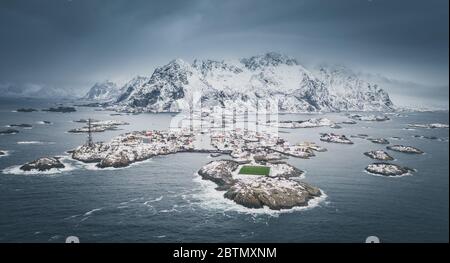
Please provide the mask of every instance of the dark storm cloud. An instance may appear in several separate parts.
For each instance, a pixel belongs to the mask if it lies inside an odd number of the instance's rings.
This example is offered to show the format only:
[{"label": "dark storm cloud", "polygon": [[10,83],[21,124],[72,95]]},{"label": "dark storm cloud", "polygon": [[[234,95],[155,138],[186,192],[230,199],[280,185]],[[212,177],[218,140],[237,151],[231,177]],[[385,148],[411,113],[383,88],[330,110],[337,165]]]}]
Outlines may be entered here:
[{"label": "dark storm cloud", "polygon": [[207,0],[161,1],[73,0],[69,1],[45,0],[38,1],[4,0],[0,4],[0,83],[35,84],[57,87],[85,89],[94,82],[106,79],[123,81],[137,74],[151,74],[153,68],[177,57],[190,60],[195,57],[234,58],[269,51],[279,51],[296,57],[305,63],[329,62],[346,64],[357,70],[427,85],[430,93],[447,94],[442,87],[448,87],[448,0],[421,1],[361,0],[327,0],[291,1],[249,0],[219,1]]}]

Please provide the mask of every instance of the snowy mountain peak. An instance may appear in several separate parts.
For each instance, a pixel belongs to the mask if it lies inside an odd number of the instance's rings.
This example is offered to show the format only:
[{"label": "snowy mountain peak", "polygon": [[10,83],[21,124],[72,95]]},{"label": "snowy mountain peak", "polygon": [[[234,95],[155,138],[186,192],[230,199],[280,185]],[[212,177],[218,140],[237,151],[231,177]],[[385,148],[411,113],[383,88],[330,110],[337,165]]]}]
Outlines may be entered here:
[{"label": "snowy mountain peak", "polygon": [[347,111],[376,111],[393,110],[393,105],[388,94],[376,85],[368,82],[351,71],[344,68],[340,69],[324,67],[310,71],[301,65],[294,59],[277,53],[273,52],[236,61],[206,60],[196,60],[191,64],[179,59],[173,60],[164,66],[156,68],[150,78],[143,77],[132,80],[122,88],[122,93],[113,108],[121,111],[142,112],[156,112],[179,111],[187,109],[191,102],[192,95],[196,92],[201,95],[200,102],[205,106],[254,107],[259,99],[274,99],[278,101],[278,107],[280,111],[288,112]]},{"label": "snowy mountain peak", "polygon": [[95,83],[91,88],[85,95],[83,98],[84,100],[101,101],[108,101],[114,99],[118,96],[119,92],[118,88],[116,84],[112,82],[107,80],[107,81]]},{"label": "snowy mountain peak", "polygon": [[245,67],[250,68],[248,69],[254,70],[269,66],[277,66],[283,64],[291,66],[294,65],[298,65],[298,63],[296,59],[274,52],[269,52],[263,55],[253,56],[249,58],[245,58],[241,59],[241,63],[245,65]]},{"label": "snowy mountain peak", "polygon": [[193,67],[198,70],[203,74],[201,75],[207,75],[208,73],[216,70],[225,71],[231,72],[237,74],[242,72],[243,70],[238,67],[234,65],[231,65],[224,61],[208,60],[199,60],[195,59],[193,63]]},{"label": "snowy mountain peak", "polygon": [[129,98],[134,91],[139,87],[141,87],[147,83],[150,79],[149,77],[141,76],[136,76],[124,85],[122,87],[120,90],[120,94],[117,99],[116,102],[120,102],[125,100]]}]

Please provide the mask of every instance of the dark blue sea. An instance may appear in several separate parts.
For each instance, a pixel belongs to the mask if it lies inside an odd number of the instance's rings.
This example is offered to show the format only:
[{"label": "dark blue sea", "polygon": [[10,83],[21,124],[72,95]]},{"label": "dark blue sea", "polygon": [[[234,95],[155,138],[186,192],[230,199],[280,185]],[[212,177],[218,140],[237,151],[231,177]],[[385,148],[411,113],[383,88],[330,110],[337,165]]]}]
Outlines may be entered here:
[{"label": "dark blue sea", "polygon": [[[64,242],[67,236],[78,236],[81,242],[364,242],[367,236],[378,236],[382,242],[449,242],[449,129],[404,129],[411,123],[449,123],[449,111],[429,112],[403,112],[397,115],[390,115],[391,120],[384,122],[359,122],[355,125],[343,125],[343,129],[335,130],[328,127],[304,129],[282,129],[280,135],[293,143],[304,141],[313,141],[329,149],[308,160],[291,158],[287,161],[307,172],[304,180],[321,189],[327,196],[307,208],[280,212],[246,209],[224,199],[211,183],[200,180],[196,173],[201,166],[212,160],[207,154],[184,153],[158,157],[126,168],[102,170],[70,160],[66,152],[86,142],[85,136],[66,132],[81,125],[72,121],[83,118],[123,120],[131,123],[120,130],[94,134],[94,140],[104,141],[127,131],[151,129],[167,129],[173,114],[148,114],[113,116],[111,111],[99,111],[94,108],[78,107],[75,113],[34,112],[30,113],[13,112],[20,107],[46,108],[55,105],[55,101],[19,100],[0,99],[0,129],[5,129],[7,125],[24,123],[33,125],[32,129],[16,128],[21,132],[13,135],[0,135],[0,150],[6,150],[8,154],[0,159],[0,242]],[[319,141],[320,132],[331,132],[348,135],[361,133],[388,139],[391,143],[415,146],[424,151],[424,155],[411,155],[389,151],[396,159],[392,162],[418,170],[410,176],[390,178],[365,173],[364,169],[372,160],[363,155],[365,151],[385,148],[386,146],[355,138],[353,145],[330,144]],[[58,174],[19,174],[11,172],[19,165],[43,156],[64,156],[68,169]],[[319,116],[304,114],[280,115],[280,119],[300,120]],[[343,118],[344,113],[323,114],[330,119]],[[436,136],[438,140],[412,137],[414,135]],[[51,125],[41,124],[40,121],[51,121]]]}]

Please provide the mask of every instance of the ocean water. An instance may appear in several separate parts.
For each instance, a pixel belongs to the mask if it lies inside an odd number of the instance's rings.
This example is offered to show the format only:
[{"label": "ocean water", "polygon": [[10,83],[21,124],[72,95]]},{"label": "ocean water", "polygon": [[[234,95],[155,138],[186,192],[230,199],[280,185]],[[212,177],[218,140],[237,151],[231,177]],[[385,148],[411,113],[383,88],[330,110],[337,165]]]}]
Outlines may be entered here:
[{"label": "ocean water", "polygon": [[[384,122],[359,122],[355,125],[342,125],[342,129],[321,128],[299,129],[281,129],[280,135],[292,142],[313,141],[329,149],[308,160],[291,158],[288,162],[307,172],[304,180],[322,189],[326,196],[309,207],[280,212],[246,209],[222,197],[223,193],[215,191],[212,183],[199,179],[195,172],[202,166],[213,159],[206,154],[192,154],[184,153],[158,157],[126,168],[102,170],[64,158],[68,169],[59,173],[43,175],[14,174],[14,167],[43,156],[67,156],[66,152],[85,142],[87,136],[67,133],[68,130],[81,125],[71,121],[84,118],[124,120],[131,123],[120,130],[94,134],[94,140],[106,140],[126,131],[150,129],[165,129],[170,124],[171,114],[148,114],[111,116],[112,112],[79,107],[76,113],[57,113],[43,112],[21,113],[13,111],[20,107],[44,108],[55,105],[52,101],[21,100],[11,101],[1,99],[0,104],[0,128],[12,124],[28,123],[33,125],[32,129],[15,128],[21,132],[14,135],[0,135],[0,150],[8,150],[8,155],[0,158],[0,221],[0,242],[64,242],[67,236],[78,236],[81,242],[363,242],[367,236],[378,236],[382,242],[449,242],[449,129],[405,129],[409,123],[449,123],[449,112],[411,112],[390,116],[391,120]],[[348,135],[362,133],[375,137],[382,137],[396,143],[418,147],[424,151],[425,155],[411,155],[394,152],[388,152],[395,158],[394,163],[417,169],[410,177],[390,178],[370,175],[363,171],[367,164],[374,162],[362,153],[386,147],[353,137],[354,145],[331,144],[319,141],[320,132],[331,132]],[[280,119],[300,120],[320,116],[315,114],[285,114]],[[333,120],[345,119],[343,112],[323,115]],[[415,139],[413,135],[435,136],[443,140]],[[52,121],[51,125],[38,124],[43,120]],[[401,137],[398,141],[389,137]]]}]

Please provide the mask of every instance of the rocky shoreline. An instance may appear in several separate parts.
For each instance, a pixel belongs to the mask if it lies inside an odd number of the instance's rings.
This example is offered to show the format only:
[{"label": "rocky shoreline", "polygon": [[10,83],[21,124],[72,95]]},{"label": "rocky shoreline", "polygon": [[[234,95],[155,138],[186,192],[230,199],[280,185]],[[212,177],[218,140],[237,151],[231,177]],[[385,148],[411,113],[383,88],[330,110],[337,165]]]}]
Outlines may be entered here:
[{"label": "rocky shoreline", "polygon": [[30,162],[29,162],[25,164],[20,167],[20,170],[25,171],[37,171],[41,172],[46,171],[53,169],[60,169],[65,168],[64,164],[63,164],[59,161],[60,157],[43,157]]},{"label": "rocky shoreline", "polygon": [[368,172],[374,174],[381,175],[389,177],[402,176],[410,174],[410,172],[414,171],[413,169],[406,167],[399,166],[399,165],[381,162],[382,163],[374,163],[369,165],[364,169]]},{"label": "rocky shoreline", "polygon": [[339,135],[332,133],[322,133],[320,139],[321,141],[333,143],[348,144],[353,144],[353,142],[344,135]]},{"label": "rocky shoreline", "polygon": [[241,165],[239,162],[232,160],[220,160],[210,162],[201,168],[198,172],[202,179],[214,182],[217,186],[216,190],[221,191],[225,191],[224,196],[226,198],[232,200],[236,203],[248,208],[260,208],[267,207],[273,210],[288,209],[298,206],[307,206],[309,200],[323,195],[319,189],[301,181],[290,179],[293,178],[300,178],[304,172],[284,162],[274,164],[266,163],[265,166],[271,168],[271,172],[268,176],[254,175],[240,175],[238,172]]},{"label": "rocky shoreline", "polygon": [[421,154],[425,153],[421,150],[417,148],[411,146],[397,145],[394,145],[390,146],[385,147],[390,150],[404,153],[411,154]]},{"label": "rocky shoreline", "polygon": [[383,150],[376,150],[374,151],[365,152],[364,155],[368,156],[370,158],[383,161],[390,161],[395,159]]}]

